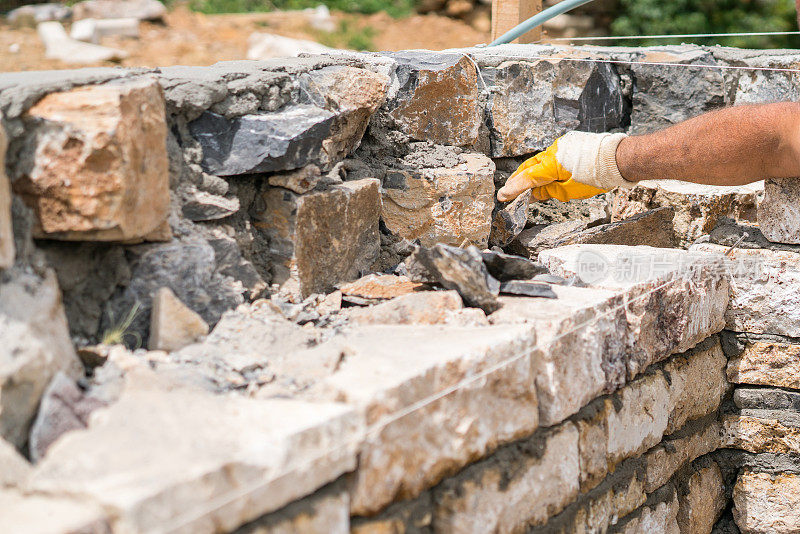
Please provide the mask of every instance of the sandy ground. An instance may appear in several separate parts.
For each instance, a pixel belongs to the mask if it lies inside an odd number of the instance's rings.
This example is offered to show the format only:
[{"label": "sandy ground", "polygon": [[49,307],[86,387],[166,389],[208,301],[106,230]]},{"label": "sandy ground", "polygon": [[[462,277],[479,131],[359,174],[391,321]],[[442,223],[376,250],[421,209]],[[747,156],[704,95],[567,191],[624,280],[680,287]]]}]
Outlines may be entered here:
[{"label": "sandy ground", "polygon": [[[220,61],[246,58],[247,40],[251,32],[260,31],[296,38],[319,40],[320,33],[309,26],[305,16],[298,12],[282,12],[227,15],[206,15],[192,12],[184,7],[178,7],[167,15],[164,24],[142,23],[140,39],[107,38],[101,44],[125,50],[131,55],[118,65],[127,66],[208,65]],[[336,20],[346,20],[351,30],[372,27],[374,50],[396,50],[420,48],[437,49],[466,46],[489,41],[488,19],[472,26],[458,20],[435,15],[416,15],[401,19],[394,19],[383,13],[365,16],[334,13]],[[44,58],[44,48],[33,28],[14,29],[0,22],[0,71],[12,71],[78,68],[89,65],[68,64]],[[116,63],[106,62],[94,65],[112,66]]]}]

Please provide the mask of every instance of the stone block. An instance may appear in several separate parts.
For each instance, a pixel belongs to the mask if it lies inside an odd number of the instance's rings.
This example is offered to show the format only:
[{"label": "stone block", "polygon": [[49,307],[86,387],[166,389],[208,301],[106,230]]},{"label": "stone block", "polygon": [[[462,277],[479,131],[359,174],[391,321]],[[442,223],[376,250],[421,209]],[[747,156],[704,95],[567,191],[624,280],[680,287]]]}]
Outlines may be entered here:
[{"label": "stone block", "polygon": [[758,217],[759,229],[768,240],[779,243],[800,244],[800,212],[796,206],[800,197],[800,186],[795,178],[785,178],[783,179],[769,179],[765,181],[764,194],[763,200],[758,205]]},{"label": "stone block", "polygon": [[7,145],[7,139],[4,128],[2,126],[2,114],[0,114],[0,269],[8,268],[14,263],[15,249],[11,215],[11,193],[10,184],[6,172],[6,164],[5,160]]},{"label": "stone block", "polygon": [[272,262],[273,283],[284,284],[289,282],[304,295],[332,290],[337,283],[358,279],[379,255],[380,241],[378,225],[380,214],[380,200],[377,180],[365,179],[332,186],[326,190],[300,195],[278,188],[270,188],[263,195],[263,211],[254,214],[256,226],[264,231],[270,239],[269,256]]},{"label": "stone block", "polygon": [[791,412],[800,412],[800,393],[774,388],[757,388],[737,387],[734,391],[733,399],[736,406],[741,409],[754,409],[783,410]]},{"label": "stone block", "polygon": [[24,534],[44,533],[73,534],[109,534],[111,531],[109,519],[101,507],[85,500],[62,497],[31,494],[25,494],[18,490],[0,488],[0,507],[4,511],[0,516],[0,531]]},{"label": "stone block", "polygon": [[74,351],[62,305],[60,291],[54,274],[50,270],[42,280],[33,274],[13,272],[0,285],[0,343],[5,348],[0,353],[0,436],[20,449],[27,443],[29,430],[47,385],[58,372],[63,372],[74,378],[82,375],[82,367]]},{"label": "stone block", "polygon": [[[729,272],[736,274],[735,283],[730,285],[730,299],[725,313],[726,329],[738,332],[764,333],[795,337],[800,337],[800,263],[800,254],[794,252],[757,249],[736,249],[728,255],[731,262]],[[726,252],[729,248],[713,244],[697,244],[692,247],[690,251],[720,256]]]},{"label": "stone block", "polygon": [[384,303],[373,306],[361,308],[355,308],[347,314],[350,321],[359,324],[446,324],[453,313],[463,308],[462,300],[456,291],[449,291],[432,291],[418,292],[396,298]]},{"label": "stone block", "polygon": [[550,517],[558,513],[578,496],[580,468],[578,453],[578,432],[572,423],[568,422],[542,434],[504,448],[489,458],[470,467],[455,477],[446,481],[435,489],[434,530],[440,532],[520,532],[530,527],[545,524]]},{"label": "stone block", "polygon": [[769,410],[757,410],[747,409],[738,414],[725,415],[722,421],[722,446],[740,449],[754,453],[768,452],[777,453],[800,453],[800,417],[797,413]]},{"label": "stone block", "polygon": [[370,431],[361,447],[358,468],[353,477],[351,489],[351,514],[370,515],[398,500],[413,498],[476,459],[484,456],[499,446],[530,435],[538,426],[538,409],[530,358],[535,344],[533,333],[523,325],[503,325],[483,328],[444,326],[381,326],[359,327],[323,345],[346,347],[346,355],[331,374],[318,382],[306,395],[353,404],[366,414]]},{"label": "stone block", "polygon": [[14,190],[35,212],[34,236],[52,239],[110,241],[143,239],[164,225],[169,211],[169,186],[164,98],[158,82],[150,78],[83,87],[47,95],[28,110],[27,117],[32,123],[28,139],[34,151],[25,155],[11,172]]},{"label": "stone block", "polygon": [[678,492],[679,508],[677,516],[677,521],[681,534],[692,534],[704,532],[711,532],[727,503],[725,484],[719,467],[711,458],[706,457],[692,464],[692,473],[685,479],[678,481]]},{"label": "stone block", "polygon": [[680,532],[676,518],[678,513],[678,500],[674,487],[670,486],[662,490],[665,496],[651,502],[650,498],[641,508],[625,517],[619,524],[613,526],[608,532],[615,534],[679,534]]},{"label": "stone block", "polygon": [[625,106],[620,78],[613,67],[605,63],[561,61],[556,57],[546,59],[532,58],[527,61],[516,58],[484,66],[488,60],[477,55],[483,76],[491,91],[487,107],[492,157],[520,156],[543,150],[568,131],[573,130],[600,132],[623,126]]},{"label": "stone block", "polygon": [[639,181],[635,187],[628,189],[618,189],[614,192],[611,210],[612,221],[623,220],[640,213],[661,207],[671,207],[674,211],[672,225],[681,246],[687,246],[702,235],[710,233],[720,218],[727,217],[739,221],[748,221],[755,222],[757,201],[763,193],[764,183],[760,182],[739,186],[711,186],[673,180]]},{"label": "stone block", "polygon": [[208,334],[209,328],[207,323],[197,314],[180,301],[169,288],[164,287],[159,289],[153,299],[151,315],[149,346],[150,350],[162,350],[169,351],[178,350],[198,340]]},{"label": "stone block", "polygon": [[388,171],[381,188],[382,206],[381,216],[388,230],[395,235],[410,240],[419,239],[422,246],[431,246],[438,243],[460,246],[467,242],[484,249],[487,245],[491,226],[491,216],[494,205],[494,163],[482,154],[463,153],[444,161],[430,158],[412,167],[408,157],[400,161],[404,164]]},{"label": "stone block", "polygon": [[466,55],[450,53],[434,53],[422,51],[404,51],[384,54],[396,62],[392,76],[393,90],[380,112],[381,117],[388,121],[393,128],[405,133],[415,139],[446,145],[471,146],[477,141],[484,113],[478,102],[478,75],[474,64]]},{"label": "stone block", "polygon": [[115,517],[115,531],[138,532],[160,529],[202,533],[229,531],[311,493],[355,467],[355,447],[361,437],[363,419],[355,411],[337,403],[310,403],[288,400],[257,400],[231,395],[215,395],[200,390],[164,385],[152,372],[141,370],[134,376],[128,375],[123,393],[116,403],[93,414],[88,429],[67,434],[51,447],[30,478],[31,487],[41,491],[81,495],[99,503]]},{"label": "stone block", "polygon": [[737,525],[743,534],[788,534],[800,531],[800,516],[796,513],[800,505],[800,476],[792,474],[771,474],[754,472],[746,470],[739,475],[733,490],[733,515]]},{"label": "stone block", "polygon": [[796,389],[800,389],[800,345],[779,340],[759,339],[743,340],[741,349],[734,354],[728,355],[730,359],[727,368],[727,376],[731,382],[741,384],[768,385]]}]

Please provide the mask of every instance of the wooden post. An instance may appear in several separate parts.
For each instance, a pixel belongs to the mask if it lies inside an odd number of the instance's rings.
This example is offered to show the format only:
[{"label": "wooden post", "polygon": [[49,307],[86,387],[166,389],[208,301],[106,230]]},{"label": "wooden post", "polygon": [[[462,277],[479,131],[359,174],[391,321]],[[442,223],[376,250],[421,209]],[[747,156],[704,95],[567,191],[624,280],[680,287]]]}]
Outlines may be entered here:
[{"label": "wooden post", "polygon": [[[491,39],[494,40],[520,23],[534,15],[542,11],[542,0],[493,0],[492,5],[492,28]],[[513,42],[522,44],[534,42],[540,40],[542,33],[540,27],[528,32]]]}]

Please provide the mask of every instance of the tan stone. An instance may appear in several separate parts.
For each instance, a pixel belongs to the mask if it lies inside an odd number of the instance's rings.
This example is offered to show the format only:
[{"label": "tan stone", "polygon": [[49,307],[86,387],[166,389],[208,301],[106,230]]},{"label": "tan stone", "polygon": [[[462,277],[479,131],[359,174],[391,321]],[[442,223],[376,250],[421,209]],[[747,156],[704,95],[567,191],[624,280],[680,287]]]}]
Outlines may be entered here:
[{"label": "tan stone", "polygon": [[349,504],[348,495],[342,484],[336,483],[325,488],[310,496],[294,502],[280,510],[257,520],[237,530],[236,534],[349,534],[350,530]]},{"label": "tan stone", "polygon": [[494,206],[494,162],[481,154],[467,153],[460,156],[460,163],[453,167],[423,168],[419,170],[398,169],[389,171],[391,175],[385,179],[381,190],[383,206],[381,216],[389,231],[408,240],[419,239],[422,245],[428,247],[439,242],[459,247],[466,242],[484,249],[487,245],[491,224],[491,217]]},{"label": "tan stone", "polygon": [[756,473],[745,470],[738,478],[733,491],[733,515],[737,525],[743,534],[787,534],[800,532],[800,516],[797,512],[800,507],[800,476],[786,473],[773,475],[765,473]]},{"label": "tan stone", "polygon": [[204,391],[170,386],[144,366],[127,376],[125,388],[117,403],[93,413],[87,430],[67,433],[51,447],[30,478],[30,488],[53,493],[78,494],[99,503],[115,517],[115,532],[143,532],[157,530],[199,533],[229,531],[311,493],[355,467],[355,449],[362,433],[362,419],[355,411],[337,403],[310,403],[288,400],[254,400],[235,395],[215,395]]},{"label": "tan stone", "polygon": [[608,432],[608,421],[610,413],[615,409],[611,399],[602,399],[592,404],[589,413],[575,422],[579,432],[580,480],[582,492],[586,492],[595,487],[604,480],[609,471],[608,446],[609,439]]},{"label": "tan stone", "polygon": [[411,281],[407,276],[399,276],[379,274],[370,274],[355,281],[344,284],[340,286],[341,295],[353,296],[368,299],[390,299],[412,293],[423,289],[424,285],[420,283]]},{"label": "tan stone", "polygon": [[498,458],[491,458],[467,470],[457,478],[447,481],[436,489],[436,509],[434,513],[434,529],[438,532],[495,532],[499,533],[522,532],[527,527],[545,524],[549,518],[564,509],[579,493],[578,433],[573,423],[565,423],[542,436],[537,443],[510,449],[507,454],[500,452]]},{"label": "tan stone", "polygon": [[456,291],[425,291],[402,296],[374,306],[353,309],[347,314],[351,321],[358,324],[443,324],[449,321],[450,312],[460,310],[463,306],[462,299]]},{"label": "tan stone", "polygon": [[782,243],[800,244],[800,212],[797,207],[800,196],[800,186],[795,178],[784,178],[782,179],[769,179],[765,181],[764,198],[758,205],[758,217],[759,228],[765,237],[771,241]]},{"label": "tan stone", "polygon": [[718,338],[714,338],[685,353],[674,357],[664,365],[663,370],[669,381],[669,423],[666,429],[666,434],[673,434],[689,421],[701,418],[716,411],[719,407],[729,388],[725,373],[726,360]]},{"label": "tan stone", "polygon": [[643,506],[638,510],[626,517],[624,522],[610,529],[611,534],[680,534],[680,532],[676,518],[678,511],[678,500],[674,488],[670,488],[670,498],[656,504]]},{"label": "tan stone", "polygon": [[782,423],[778,419],[767,416],[760,416],[731,414],[724,417],[722,432],[722,446],[741,449],[755,453],[765,452],[784,453],[800,453],[800,428]]},{"label": "tan stone", "polygon": [[102,508],[84,499],[75,499],[33,494],[27,495],[17,490],[0,488],[0,508],[3,512],[0,516],[0,532],[20,534],[43,534],[47,533],[70,534],[109,534],[111,531],[107,517]]},{"label": "tan stone", "polygon": [[473,62],[464,54],[433,53],[422,51],[407,51],[387,54],[397,62],[396,75],[398,87],[395,94],[388,99],[383,111],[396,128],[416,139],[447,145],[466,146],[476,143],[482,121],[482,110],[478,102],[478,76]]},{"label": "tan stone", "polygon": [[11,193],[9,181],[5,170],[6,166],[5,162],[5,158],[7,146],[7,139],[2,123],[3,116],[0,113],[0,270],[9,267],[14,263],[15,251],[11,215]]},{"label": "tan stone", "polygon": [[165,287],[159,289],[153,299],[150,324],[149,350],[158,350],[171,351],[178,350],[197,341],[208,334],[209,328],[207,323],[196,313],[180,301],[169,288]]},{"label": "tan stone", "polygon": [[686,246],[702,235],[710,233],[719,218],[728,217],[743,221],[755,221],[757,200],[764,190],[763,181],[741,186],[711,186],[673,180],[638,181],[636,187],[628,189],[617,189],[614,194],[612,206],[612,221],[619,221],[654,208],[668,206],[674,208],[673,227],[682,246]]},{"label": "tan stone", "polygon": [[729,360],[727,374],[729,380],[734,383],[777,386],[795,389],[800,389],[800,345],[768,341],[745,341],[743,351]]},{"label": "tan stone", "polygon": [[678,492],[679,506],[677,521],[681,534],[692,534],[710,532],[727,504],[725,486],[719,466],[713,460],[700,464],[695,464],[696,470],[689,476],[688,480],[681,481]]},{"label": "tan stone", "polygon": [[169,206],[169,187],[164,100],[160,85],[152,77],[79,88],[46,96],[28,111],[28,116],[39,120],[35,135],[36,143],[32,166],[23,170],[19,165],[13,188],[34,211],[36,216],[35,236],[55,239],[113,241],[141,238],[156,230],[167,218]]},{"label": "tan stone", "polygon": [[264,210],[255,214],[256,225],[267,233],[270,239],[270,256],[273,263],[273,282],[295,288],[305,297],[313,293],[330,291],[339,283],[356,279],[369,268],[378,255],[380,246],[378,223],[380,215],[380,201],[377,179],[364,179],[333,186],[323,191],[314,191],[300,196],[280,188],[270,188],[263,194]]},{"label": "tan stone", "polygon": [[31,466],[27,460],[8,442],[0,437],[0,488],[19,486],[23,485],[29,475],[31,470]]},{"label": "tan stone", "polygon": [[720,444],[721,425],[715,420],[707,425],[684,436],[675,438],[669,438],[645,453],[644,457],[646,464],[646,481],[645,490],[650,494],[668,482],[681,466],[717,449]]}]

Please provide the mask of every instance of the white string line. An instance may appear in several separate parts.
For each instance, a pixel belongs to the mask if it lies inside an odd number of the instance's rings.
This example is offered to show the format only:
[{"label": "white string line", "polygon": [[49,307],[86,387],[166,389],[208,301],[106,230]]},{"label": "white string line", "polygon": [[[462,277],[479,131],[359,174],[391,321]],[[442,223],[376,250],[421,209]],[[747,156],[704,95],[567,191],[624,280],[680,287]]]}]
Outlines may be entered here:
[{"label": "white string line", "polygon": [[656,39],[687,38],[728,37],[767,36],[794,35],[800,35],[800,31],[775,31],[771,32],[743,32],[721,33],[672,34],[646,35],[605,36],[581,37],[544,38],[535,42],[538,43],[560,41],[596,41],[619,40]]},{"label": "white string line", "polygon": [[730,65],[715,65],[671,62],[654,62],[617,59],[583,58],[563,56],[539,56],[535,55],[517,56],[500,53],[495,55],[482,52],[481,55],[503,59],[512,59],[538,61],[561,61],[588,62],[612,64],[641,65],[713,69],[732,70],[761,71],[779,72],[800,73],[800,69],[796,69],[777,67],[744,66]]},{"label": "white string line", "polygon": [[[463,379],[453,385],[395,412],[369,427],[366,428],[363,435],[344,442],[302,462],[268,480],[250,485],[240,490],[224,493],[199,511],[178,515],[165,525],[150,532],[161,534],[173,532],[202,518],[207,514],[218,510],[269,486],[284,477],[311,466],[315,462],[351,446],[356,447],[367,437],[384,429],[391,424],[495,372],[542,348],[537,340],[537,344],[493,365],[486,369]],[[617,306],[578,325],[573,328],[546,341],[550,345],[620,310],[628,307],[633,303],[650,295],[671,284],[687,280],[676,270],[667,274],[673,277],[660,285]],[[693,266],[702,262],[694,261],[690,266]],[[694,283],[689,279],[690,286]],[[708,258],[702,258],[703,262]]]}]

